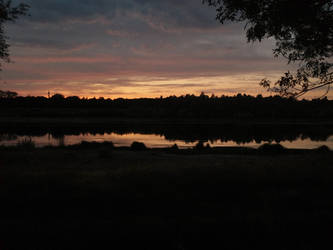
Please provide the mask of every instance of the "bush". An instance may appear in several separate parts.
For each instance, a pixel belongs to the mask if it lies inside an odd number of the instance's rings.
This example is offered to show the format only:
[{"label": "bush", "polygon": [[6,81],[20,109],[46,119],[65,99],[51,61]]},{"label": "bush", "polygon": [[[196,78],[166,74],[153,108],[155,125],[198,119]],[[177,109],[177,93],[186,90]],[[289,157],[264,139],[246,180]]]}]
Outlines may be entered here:
[{"label": "bush", "polygon": [[137,151],[142,151],[147,149],[147,148],[144,143],[138,142],[134,141],[136,142],[133,142],[130,148],[132,149],[130,150]]},{"label": "bush", "polygon": [[179,151],[179,148],[177,144],[175,144],[171,146],[168,150],[170,152],[171,152],[175,153]]},{"label": "bush", "polygon": [[173,144],[175,145],[171,146],[171,149],[176,151],[180,149],[179,148],[177,144]]},{"label": "bush", "polygon": [[328,146],[324,145],[322,146],[321,146],[316,149],[315,150],[320,153],[327,153],[331,151]]}]

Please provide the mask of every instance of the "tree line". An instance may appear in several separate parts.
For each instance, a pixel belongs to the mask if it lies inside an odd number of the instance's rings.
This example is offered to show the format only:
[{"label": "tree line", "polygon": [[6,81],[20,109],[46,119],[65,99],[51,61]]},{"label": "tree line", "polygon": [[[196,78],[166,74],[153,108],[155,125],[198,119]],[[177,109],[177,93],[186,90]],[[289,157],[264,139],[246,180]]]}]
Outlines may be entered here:
[{"label": "tree line", "polygon": [[0,109],[3,116],[29,116],[52,117],[117,117],[140,118],[173,118],[177,119],[186,118],[200,119],[204,118],[211,119],[223,119],[227,118],[238,119],[292,119],[296,118],[303,119],[333,119],[333,101],[326,98],[309,100],[298,100],[294,98],[286,98],[279,96],[275,96],[263,97],[262,95],[254,96],[244,94],[240,94],[233,96],[217,96],[213,95],[209,96],[203,93],[199,96],[191,95],[174,96],[155,98],[147,98],[129,99],[119,98],[115,99],[105,98],[82,98],[75,96],[64,97],[62,94],[56,94],[48,98],[40,96],[35,97],[31,96],[23,97],[11,92],[0,91]]}]

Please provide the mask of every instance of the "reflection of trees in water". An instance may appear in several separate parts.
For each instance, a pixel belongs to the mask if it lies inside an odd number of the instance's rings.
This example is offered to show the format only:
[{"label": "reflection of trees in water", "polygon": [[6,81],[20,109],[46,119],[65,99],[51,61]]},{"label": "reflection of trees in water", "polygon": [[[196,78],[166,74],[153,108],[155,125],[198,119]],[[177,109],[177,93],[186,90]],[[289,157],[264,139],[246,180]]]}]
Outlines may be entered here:
[{"label": "reflection of trees in water", "polygon": [[60,143],[58,145],[64,145],[66,135],[92,135],[94,136],[114,133],[121,135],[136,133],[137,134],[152,134],[165,137],[166,140],[173,141],[180,140],[189,143],[194,143],[198,141],[210,142],[212,144],[218,141],[225,142],[233,141],[239,144],[255,142],[259,144],[265,142],[277,141],[275,142],[288,141],[292,142],[299,139],[310,139],[314,141],[326,141],[329,136],[333,135],[333,127],[329,125],[242,125],[237,124],[221,125],[185,125],[181,124],[170,126],[145,124],[134,126],[130,124],[122,124],[121,126],[95,127],[85,128],[81,127],[65,128],[40,128],[8,129],[0,135],[5,135],[5,138],[14,138],[18,136],[45,136],[49,134]]},{"label": "reflection of trees in water", "polygon": [[5,141],[14,141],[18,139],[17,135],[13,134],[0,134],[0,142]]},{"label": "reflection of trees in water", "polygon": [[65,144],[65,134],[61,133],[53,133],[55,134],[51,134],[52,138],[53,138],[58,141],[58,146],[64,146]]},{"label": "reflection of trees in water", "polygon": [[180,140],[191,143],[201,140],[208,140],[214,143],[218,141],[225,142],[233,141],[239,144],[242,144],[254,142],[259,143],[277,141],[275,142],[288,141],[292,142],[301,139],[310,139],[314,141],[327,141],[328,137],[333,134],[333,128],[301,128],[297,126],[295,127],[235,127],[226,127],[219,129],[213,128],[201,129],[196,129],[193,131],[184,129],[173,131],[168,131],[164,134],[166,139],[171,141]]}]

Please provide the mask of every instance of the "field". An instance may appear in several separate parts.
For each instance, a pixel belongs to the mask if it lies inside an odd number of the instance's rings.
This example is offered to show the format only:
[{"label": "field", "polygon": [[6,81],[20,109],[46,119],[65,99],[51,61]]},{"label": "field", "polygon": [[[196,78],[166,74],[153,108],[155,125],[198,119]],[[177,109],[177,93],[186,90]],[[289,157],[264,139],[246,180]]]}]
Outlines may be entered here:
[{"label": "field", "polygon": [[1,201],[0,249],[189,249],[323,249],[328,244],[332,245],[331,239],[333,216],[333,201],[332,197],[333,185],[333,154],[325,150],[289,151],[291,150],[242,151],[233,149],[170,150],[162,149],[134,151],[129,148],[115,148],[109,143],[102,144],[86,143],[77,146],[52,148],[35,148],[27,143],[15,148],[0,148],[0,197]]}]

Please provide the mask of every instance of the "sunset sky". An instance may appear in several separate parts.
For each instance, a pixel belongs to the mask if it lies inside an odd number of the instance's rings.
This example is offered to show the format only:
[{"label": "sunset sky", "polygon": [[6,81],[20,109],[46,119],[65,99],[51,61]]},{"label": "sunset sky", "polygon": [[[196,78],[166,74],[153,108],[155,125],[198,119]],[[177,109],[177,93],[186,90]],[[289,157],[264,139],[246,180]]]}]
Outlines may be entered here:
[{"label": "sunset sky", "polygon": [[7,33],[10,38],[12,63],[3,65],[1,76],[0,89],[17,91],[21,95],[47,95],[47,92],[90,97],[154,97],[174,95],[205,93],[219,95],[233,95],[239,93],[255,94],[266,93],[258,84],[262,78],[276,79],[290,67],[285,60],[273,58],[272,51],[274,44],[273,39],[258,43],[247,43],[243,24],[230,24],[222,25],[215,20],[215,10],[202,4],[200,0],[24,0],[12,2],[25,2],[31,6],[30,16],[22,18],[14,24],[7,25]]}]

